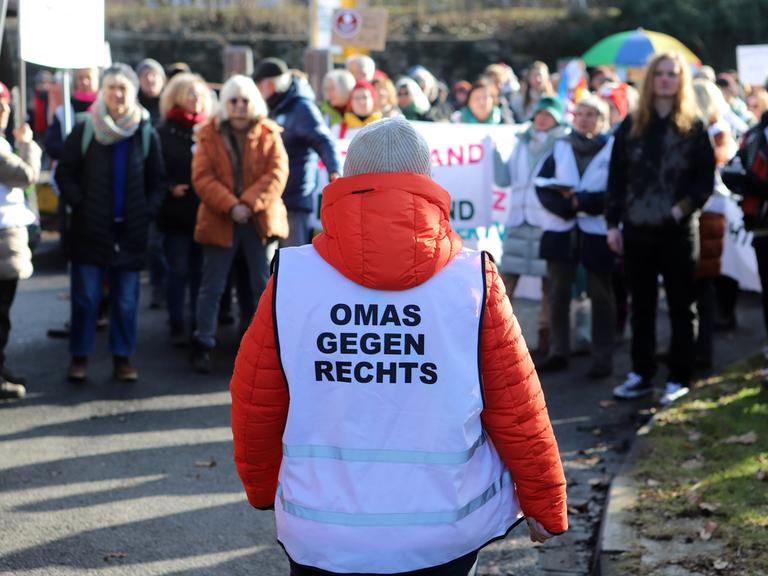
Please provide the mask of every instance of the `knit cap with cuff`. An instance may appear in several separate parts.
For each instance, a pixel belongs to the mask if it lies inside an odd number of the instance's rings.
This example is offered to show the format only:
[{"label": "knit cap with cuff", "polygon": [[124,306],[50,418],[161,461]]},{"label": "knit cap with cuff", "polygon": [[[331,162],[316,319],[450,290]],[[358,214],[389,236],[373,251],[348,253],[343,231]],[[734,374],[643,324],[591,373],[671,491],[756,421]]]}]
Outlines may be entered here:
[{"label": "knit cap with cuff", "polygon": [[365,174],[388,173],[411,173],[431,176],[431,165],[430,150],[425,140],[405,118],[399,116],[376,121],[362,128],[351,141],[344,164],[344,176],[353,176]]}]

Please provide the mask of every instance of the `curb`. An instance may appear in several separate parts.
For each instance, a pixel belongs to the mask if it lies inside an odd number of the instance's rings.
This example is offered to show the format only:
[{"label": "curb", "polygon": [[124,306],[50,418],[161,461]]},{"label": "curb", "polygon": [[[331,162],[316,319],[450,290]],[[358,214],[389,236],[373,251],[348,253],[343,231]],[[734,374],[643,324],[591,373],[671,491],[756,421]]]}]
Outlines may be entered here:
[{"label": "curb", "polygon": [[639,573],[641,556],[637,543],[637,531],[630,521],[631,512],[635,508],[638,498],[639,487],[636,480],[630,474],[636,460],[645,450],[648,443],[646,437],[654,424],[655,416],[637,431],[635,439],[617,475],[612,479],[607,496],[597,542],[593,572],[594,576],[623,576],[629,573]]}]

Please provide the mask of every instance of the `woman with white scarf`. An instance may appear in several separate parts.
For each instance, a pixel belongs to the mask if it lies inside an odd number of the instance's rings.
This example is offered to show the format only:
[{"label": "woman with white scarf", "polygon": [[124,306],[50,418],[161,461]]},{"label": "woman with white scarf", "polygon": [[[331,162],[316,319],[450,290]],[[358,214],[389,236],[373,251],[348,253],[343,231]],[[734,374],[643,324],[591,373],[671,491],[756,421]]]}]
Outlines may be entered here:
[{"label": "woman with white scarf", "polygon": [[117,62],[104,71],[97,100],[85,119],[74,128],[65,143],[56,178],[63,197],[72,207],[72,237],[70,242],[72,315],[70,341],[71,363],[68,373],[69,381],[83,382],[87,374],[87,362],[93,346],[96,317],[102,294],[102,284],[108,279],[110,291],[110,328],[109,343],[114,362],[114,378],[120,381],[135,381],[139,376],[129,361],[135,350],[139,293],[139,273],[146,259],[148,227],[162,197],[163,166],[158,137],[151,125],[149,114],[137,102],[138,78],[129,66]]}]

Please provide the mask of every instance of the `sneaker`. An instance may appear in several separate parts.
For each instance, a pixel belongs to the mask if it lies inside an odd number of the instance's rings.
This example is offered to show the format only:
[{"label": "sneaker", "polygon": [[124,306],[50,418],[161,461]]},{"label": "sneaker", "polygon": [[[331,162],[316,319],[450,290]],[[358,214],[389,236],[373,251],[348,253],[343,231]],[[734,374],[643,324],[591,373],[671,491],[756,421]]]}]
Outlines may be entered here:
[{"label": "sneaker", "polygon": [[67,378],[70,382],[77,383],[81,383],[85,381],[87,376],[87,358],[81,357],[73,357],[67,373]]},{"label": "sneaker", "polygon": [[210,350],[195,342],[191,360],[193,370],[198,373],[203,374],[209,374],[211,371],[211,367]]},{"label": "sneaker", "polygon": [[634,372],[630,372],[623,383],[613,389],[613,394],[617,399],[628,400],[635,399],[652,394],[653,390],[650,380],[646,379]]},{"label": "sneaker", "polygon": [[536,365],[537,372],[556,372],[565,370],[568,366],[568,359],[562,356],[554,355],[555,356],[550,356],[540,364]]},{"label": "sneaker", "polygon": [[118,356],[114,356],[113,361],[113,375],[116,380],[122,382],[134,382],[138,380],[138,371],[132,366],[128,357]]},{"label": "sneaker", "polygon": [[25,386],[27,382],[26,378],[20,375],[14,373],[7,368],[5,366],[0,373],[0,377],[4,380],[11,383],[15,384],[19,384]]},{"label": "sneaker", "polygon": [[689,392],[689,388],[679,383],[672,382],[668,382],[665,387],[665,391],[659,401],[662,406],[667,406],[681,398]]},{"label": "sneaker", "polygon": [[0,399],[4,400],[15,399],[22,399],[26,394],[26,389],[24,385],[18,383],[10,382],[4,379],[0,379]]}]

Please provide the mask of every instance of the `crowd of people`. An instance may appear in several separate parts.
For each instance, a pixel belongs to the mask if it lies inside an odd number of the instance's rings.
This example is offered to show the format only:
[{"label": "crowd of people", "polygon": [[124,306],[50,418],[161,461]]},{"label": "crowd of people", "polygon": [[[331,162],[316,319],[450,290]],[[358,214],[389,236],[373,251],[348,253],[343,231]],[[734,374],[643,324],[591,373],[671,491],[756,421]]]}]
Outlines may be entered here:
[{"label": "crowd of people", "polygon": [[[167,310],[170,343],[190,350],[191,370],[209,373],[219,325],[233,322],[235,301],[242,332],[247,328],[270,274],[270,264],[278,246],[301,246],[311,241],[312,194],[322,165],[332,183],[344,173],[336,143],[383,119],[400,116],[410,121],[516,125],[517,137],[505,171],[511,204],[499,269],[510,299],[523,275],[543,279],[535,355],[538,372],[567,370],[574,343],[571,308],[574,298],[591,301],[590,378],[606,378],[614,374],[613,354],[630,323],[632,371],[613,393],[627,400],[652,393],[656,368],[656,313],[661,275],[672,326],[664,404],[685,394],[696,369],[712,367],[714,330],[735,328],[738,282],[719,273],[726,224],[722,199],[736,194],[752,232],[763,287],[768,286],[768,131],[768,93],[762,86],[742,87],[734,71],[715,72],[707,66],[694,70],[676,53],[657,55],[647,66],[646,80],[639,88],[622,81],[608,66],[583,71],[589,85],[577,91],[562,85],[544,62],[534,62],[518,77],[507,64],[491,64],[476,78],[443,82],[421,65],[396,78],[379,69],[372,58],[358,54],[324,76],[320,95],[314,93],[305,74],[276,57],[260,61],[253,76],[234,75],[216,89],[182,62],[165,67],[155,60],[74,71],[70,103],[56,103],[56,80],[48,71],[37,74],[29,124],[2,139],[0,221],[4,261],[13,262],[0,281],[0,347],[4,348],[9,328],[8,315],[17,280],[31,274],[23,231],[30,217],[21,188],[34,183],[40,170],[40,142],[59,194],[61,240],[71,262],[71,316],[63,333],[69,338],[71,361],[66,377],[75,383],[86,380],[96,328],[107,327],[116,380],[134,381],[139,375],[132,361],[137,341],[140,270],[150,267],[150,308]],[[24,380],[3,369],[2,395],[9,398],[24,395]],[[0,91],[5,129],[10,96],[4,85]],[[74,127],[66,132],[65,104]],[[768,331],[768,302],[762,291]]]}]

